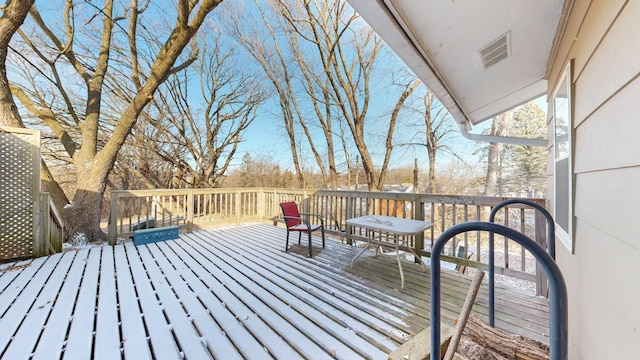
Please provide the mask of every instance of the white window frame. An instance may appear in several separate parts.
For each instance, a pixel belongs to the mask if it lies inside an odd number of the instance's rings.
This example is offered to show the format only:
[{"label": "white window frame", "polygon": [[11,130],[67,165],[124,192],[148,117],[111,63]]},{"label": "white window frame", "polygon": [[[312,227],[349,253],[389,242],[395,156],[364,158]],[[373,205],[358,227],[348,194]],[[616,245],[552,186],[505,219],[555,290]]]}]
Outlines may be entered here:
[{"label": "white window frame", "polygon": [[[555,221],[556,237],[573,255],[575,246],[574,239],[574,190],[573,167],[574,154],[573,147],[573,105],[572,66],[574,61],[570,61],[560,78],[552,97],[553,121],[553,137],[554,141],[553,154],[554,174],[553,178],[554,197],[553,210]],[[567,178],[565,183],[567,194],[558,195],[558,182],[563,180],[558,178],[559,166],[565,168]],[[566,209],[558,209],[563,203]],[[562,223],[557,222],[560,218]]]}]

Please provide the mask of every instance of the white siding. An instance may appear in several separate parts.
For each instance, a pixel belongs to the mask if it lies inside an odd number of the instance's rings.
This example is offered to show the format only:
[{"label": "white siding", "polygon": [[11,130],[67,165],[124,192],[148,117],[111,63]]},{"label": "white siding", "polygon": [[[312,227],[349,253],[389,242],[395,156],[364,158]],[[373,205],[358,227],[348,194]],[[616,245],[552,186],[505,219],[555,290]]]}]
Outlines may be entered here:
[{"label": "white siding", "polygon": [[[576,0],[556,56],[551,62],[549,93],[553,90],[568,61],[574,58],[574,134],[575,156],[574,160],[575,182],[575,254],[571,256],[561,244],[557,250],[558,262],[564,274],[569,289],[570,359],[637,359],[640,339],[640,217],[640,92],[640,1],[596,1]],[[553,202],[553,167],[549,167],[549,201]]]},{"label": "white siding", "polygon": [[[576,124],[587,119],[589,115],[610,97],[615,95],[626,83],[638,75],[640,68],[640,34],[638,25],[640,21],[640,2],[633,1],[628,3],[594,52],[588,60],[583,70],[577,69],[576,74],[578,74],[576,85],[578,95],[575,99],[575,110]],[[577,55],[584,56],[589,54],[576,52],[576,65],[580,63]],[[577,51],[582,42],[577,42]],[[596,16],[602,16],[599,12]]]},{"label": "white siding", "polygon": [[576,148],[580,150],[576,154],[574,166],[576,173],[584,173],[611,169],[640,166],[640,78],[637,78],[618,94],[606,103],[576,129]]}]

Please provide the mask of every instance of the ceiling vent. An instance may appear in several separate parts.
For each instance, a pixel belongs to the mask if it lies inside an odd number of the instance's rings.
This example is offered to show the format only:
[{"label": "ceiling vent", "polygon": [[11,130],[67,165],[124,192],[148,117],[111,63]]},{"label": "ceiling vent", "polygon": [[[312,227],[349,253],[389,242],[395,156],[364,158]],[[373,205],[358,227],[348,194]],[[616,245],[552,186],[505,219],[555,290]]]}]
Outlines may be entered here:
[{"label": "ceiling vent", "polygon": [[510,55],[511,51],[510,42],[510,32],[507,32],[484,47],[479,50],[480,56],[485,69],[486,69],[495,64],[506,58]]}]

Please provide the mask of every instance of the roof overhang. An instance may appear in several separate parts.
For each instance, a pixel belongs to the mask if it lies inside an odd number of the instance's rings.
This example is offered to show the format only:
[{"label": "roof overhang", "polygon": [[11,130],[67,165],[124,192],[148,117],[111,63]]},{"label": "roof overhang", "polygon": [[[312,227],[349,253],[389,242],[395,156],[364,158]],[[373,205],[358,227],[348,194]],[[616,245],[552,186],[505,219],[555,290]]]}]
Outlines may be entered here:
[{"label": "roof overhang", "polygon": [[[462,130],[470,130],[472,126],[538,97],[546,93],[547,83],[545,76],[547,64],[562,11],[564,0],[515,1],[511,0],[453,0],[427,1],[405,0],[347,0],[387,44],[416,74],[447,108]],[[503,59],[487,67],[479,50],[506,35],[507,54]]]}]

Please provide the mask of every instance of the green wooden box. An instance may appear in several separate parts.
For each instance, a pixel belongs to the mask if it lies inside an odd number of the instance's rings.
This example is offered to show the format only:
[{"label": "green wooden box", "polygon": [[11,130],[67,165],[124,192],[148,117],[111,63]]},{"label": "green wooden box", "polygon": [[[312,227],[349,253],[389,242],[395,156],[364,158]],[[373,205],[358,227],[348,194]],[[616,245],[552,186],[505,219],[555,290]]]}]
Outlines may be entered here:
[{"label": "green wooden box", "polygon": [[170,227],[152,228],[134,231],[134,244],[139,245],[151,243],[173,239],[177,239],[179,236],[179,226],[168,226]]}]

